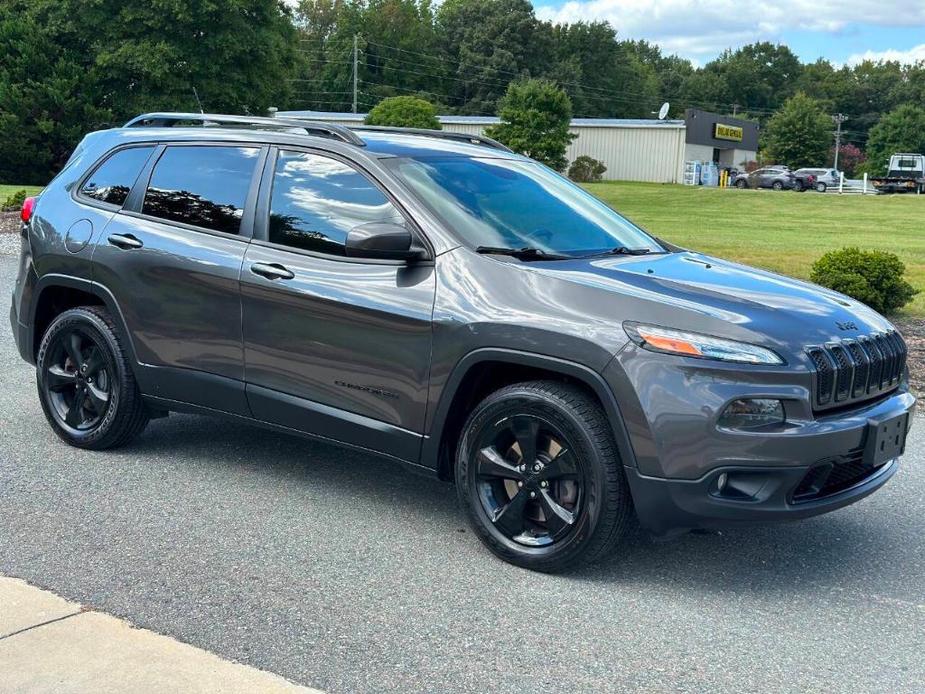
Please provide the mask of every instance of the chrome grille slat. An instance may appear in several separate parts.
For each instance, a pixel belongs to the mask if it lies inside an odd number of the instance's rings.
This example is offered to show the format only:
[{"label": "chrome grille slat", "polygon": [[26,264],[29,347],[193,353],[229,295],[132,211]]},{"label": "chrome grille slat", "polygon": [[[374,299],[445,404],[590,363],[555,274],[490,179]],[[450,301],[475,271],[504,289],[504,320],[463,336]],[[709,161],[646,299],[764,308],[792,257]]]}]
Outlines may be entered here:
[{"label": "chrome grille slat", "polygon": [[814,409],[826,409],[850,404],[879,396],[893,389],[901,382],[905,369],[907,350],[901,336],[894,331],[850,339],[845,339],[807,347],[806,352],[814,371]]}]

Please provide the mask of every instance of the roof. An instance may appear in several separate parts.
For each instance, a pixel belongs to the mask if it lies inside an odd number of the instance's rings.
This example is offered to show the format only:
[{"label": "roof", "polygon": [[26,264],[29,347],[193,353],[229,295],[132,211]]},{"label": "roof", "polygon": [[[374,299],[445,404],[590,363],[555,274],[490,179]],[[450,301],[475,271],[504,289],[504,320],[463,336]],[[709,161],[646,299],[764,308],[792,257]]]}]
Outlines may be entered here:
[{"label": "roof", "polygon": [[[570,123],[571,127],[580,128],[594,127],[615,128],[685,128],[685,120],[631,119],[577,118],[573,118]],[[367,114],[363,113],[340,112],[304,111],[280,111],[277,115],[281,118],[291,118],[348,123],[362,123]],[[493,116],[438,115],[437,119],[443,125],[464,125],[487,126],[495,125],[501,122],[500,118]]]}]

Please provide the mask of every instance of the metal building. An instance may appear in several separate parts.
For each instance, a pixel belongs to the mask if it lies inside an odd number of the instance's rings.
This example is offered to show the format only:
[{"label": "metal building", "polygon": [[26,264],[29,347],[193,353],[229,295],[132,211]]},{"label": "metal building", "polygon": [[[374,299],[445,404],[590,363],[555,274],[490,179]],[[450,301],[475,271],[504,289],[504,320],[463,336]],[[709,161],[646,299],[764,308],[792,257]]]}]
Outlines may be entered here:
[{"label": "metal building", "polygon": [[[708,123],[724,125],[729,120],[730,127],[738,127],[739,119],[726,119],[718,114],[696,111],[696,128],[689,128],[686,120],[576,118],[571,121],[570,131],[577,136],[569,146],[566,155],[570,162],[579,156],[586,155],[603,162],[607,168],[603,176],[604,180],[624,180],[669,183],[681,183],[683,178],[684,162],[689,159],[712,160],[715,153],[725,151],[724,146],[707,148],[702,129]],[[483,134],[485,129],[500,122],[497,117],[469,116],[437,116],[445,130],[470,134]],[[278,116],[320,120],[349,126],[362,124],[365,114],[306,111],[280,111]],[[743,162],[755,158],[755,152],[734,149],[735,141],[724,141],[734,153],[725,158],[741,157]],[[719,134],[737,134],[734,130],[721,130]],[[749,131],[749,140],[741,145],[751,145],[751,135]],[[738,166],[741,162],[737,160],[727,165]],[[696,142],[689,141],[691,136],[695,136]]]}]

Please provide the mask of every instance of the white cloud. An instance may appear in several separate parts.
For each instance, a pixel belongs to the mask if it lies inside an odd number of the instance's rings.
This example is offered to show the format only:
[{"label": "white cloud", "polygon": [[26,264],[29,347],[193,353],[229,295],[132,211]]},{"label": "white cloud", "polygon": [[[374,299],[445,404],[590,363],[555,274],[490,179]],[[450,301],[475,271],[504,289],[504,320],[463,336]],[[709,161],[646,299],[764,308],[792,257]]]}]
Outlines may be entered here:
[{"label": "white cloud", "polygon": [[855,0],[846,3],[826,0],[600,0],[570,0],[557,7],[547,6],[536,9],[540,18],[556,22],[608,20],[624,38],[644,38],[657,44],[667,53],[675,53],[694,59],[711,58],[727,47],[734,47],[760,40],[778,41],[784,32],[798,30],[835,34],[845,31],[853,24],[914,27],[925,26],[925,3],[913,0]]},{"label": "white cloud", "polygon": [[922,61],[925,61],[925,43],[924,43],[903,51],[891,49],[880,51],[874,51],[868,50],[864,52],[851,55],[845,62],[849,65],[855,65],[866,60],[877,61],[897,61],[903,64],[910,64]]}]

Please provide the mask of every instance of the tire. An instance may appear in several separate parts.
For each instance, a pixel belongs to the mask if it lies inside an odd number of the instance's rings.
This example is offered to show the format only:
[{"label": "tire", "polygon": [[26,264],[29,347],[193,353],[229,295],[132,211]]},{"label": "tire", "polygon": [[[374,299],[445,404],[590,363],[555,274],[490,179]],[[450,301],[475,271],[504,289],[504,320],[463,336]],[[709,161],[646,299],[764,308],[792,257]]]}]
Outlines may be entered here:
[{"label": "tire", "polygon": [[742,179],[740,179],[735,182],[735,187],[739,189],[744,189],[748,188],[748,184],[746,180]]},{"label": "tire", "polygon": [[796,192],[804,192],[805,189],[801,181],[795,181],[793,185],[793,190]]},{"label": "tire", "polygon": [[634,515],[628,486],[608,420],[597,402],[578,386],[549,381],[534,381],[507,386],[487,396],[471,413],[460,436],[455,471],[458,498],[474,532],[494,554],[512,564],[543,572],[564,571],[609,555],[626,533]]},{"label": "tire", "polygon": [[126,444],[140,434],[150,420],[120,338],[109,314],[99,307],[89,306],[67,310],[55,318],[42,337],[37,360],[37,385],[42,408],[51,427],[62,440],[75,447],[97,450],[113,448]]},{"label": "tire", "polygon": [[775,191],[779,191],[783,189],[783,183],[780,181],[774,181],[771,186]]},{"label": "tire", "polygon": [[823,182],[818,182],[815,187],[815,190],[820,193],[825,193],[827,189],[827,184]]}]

